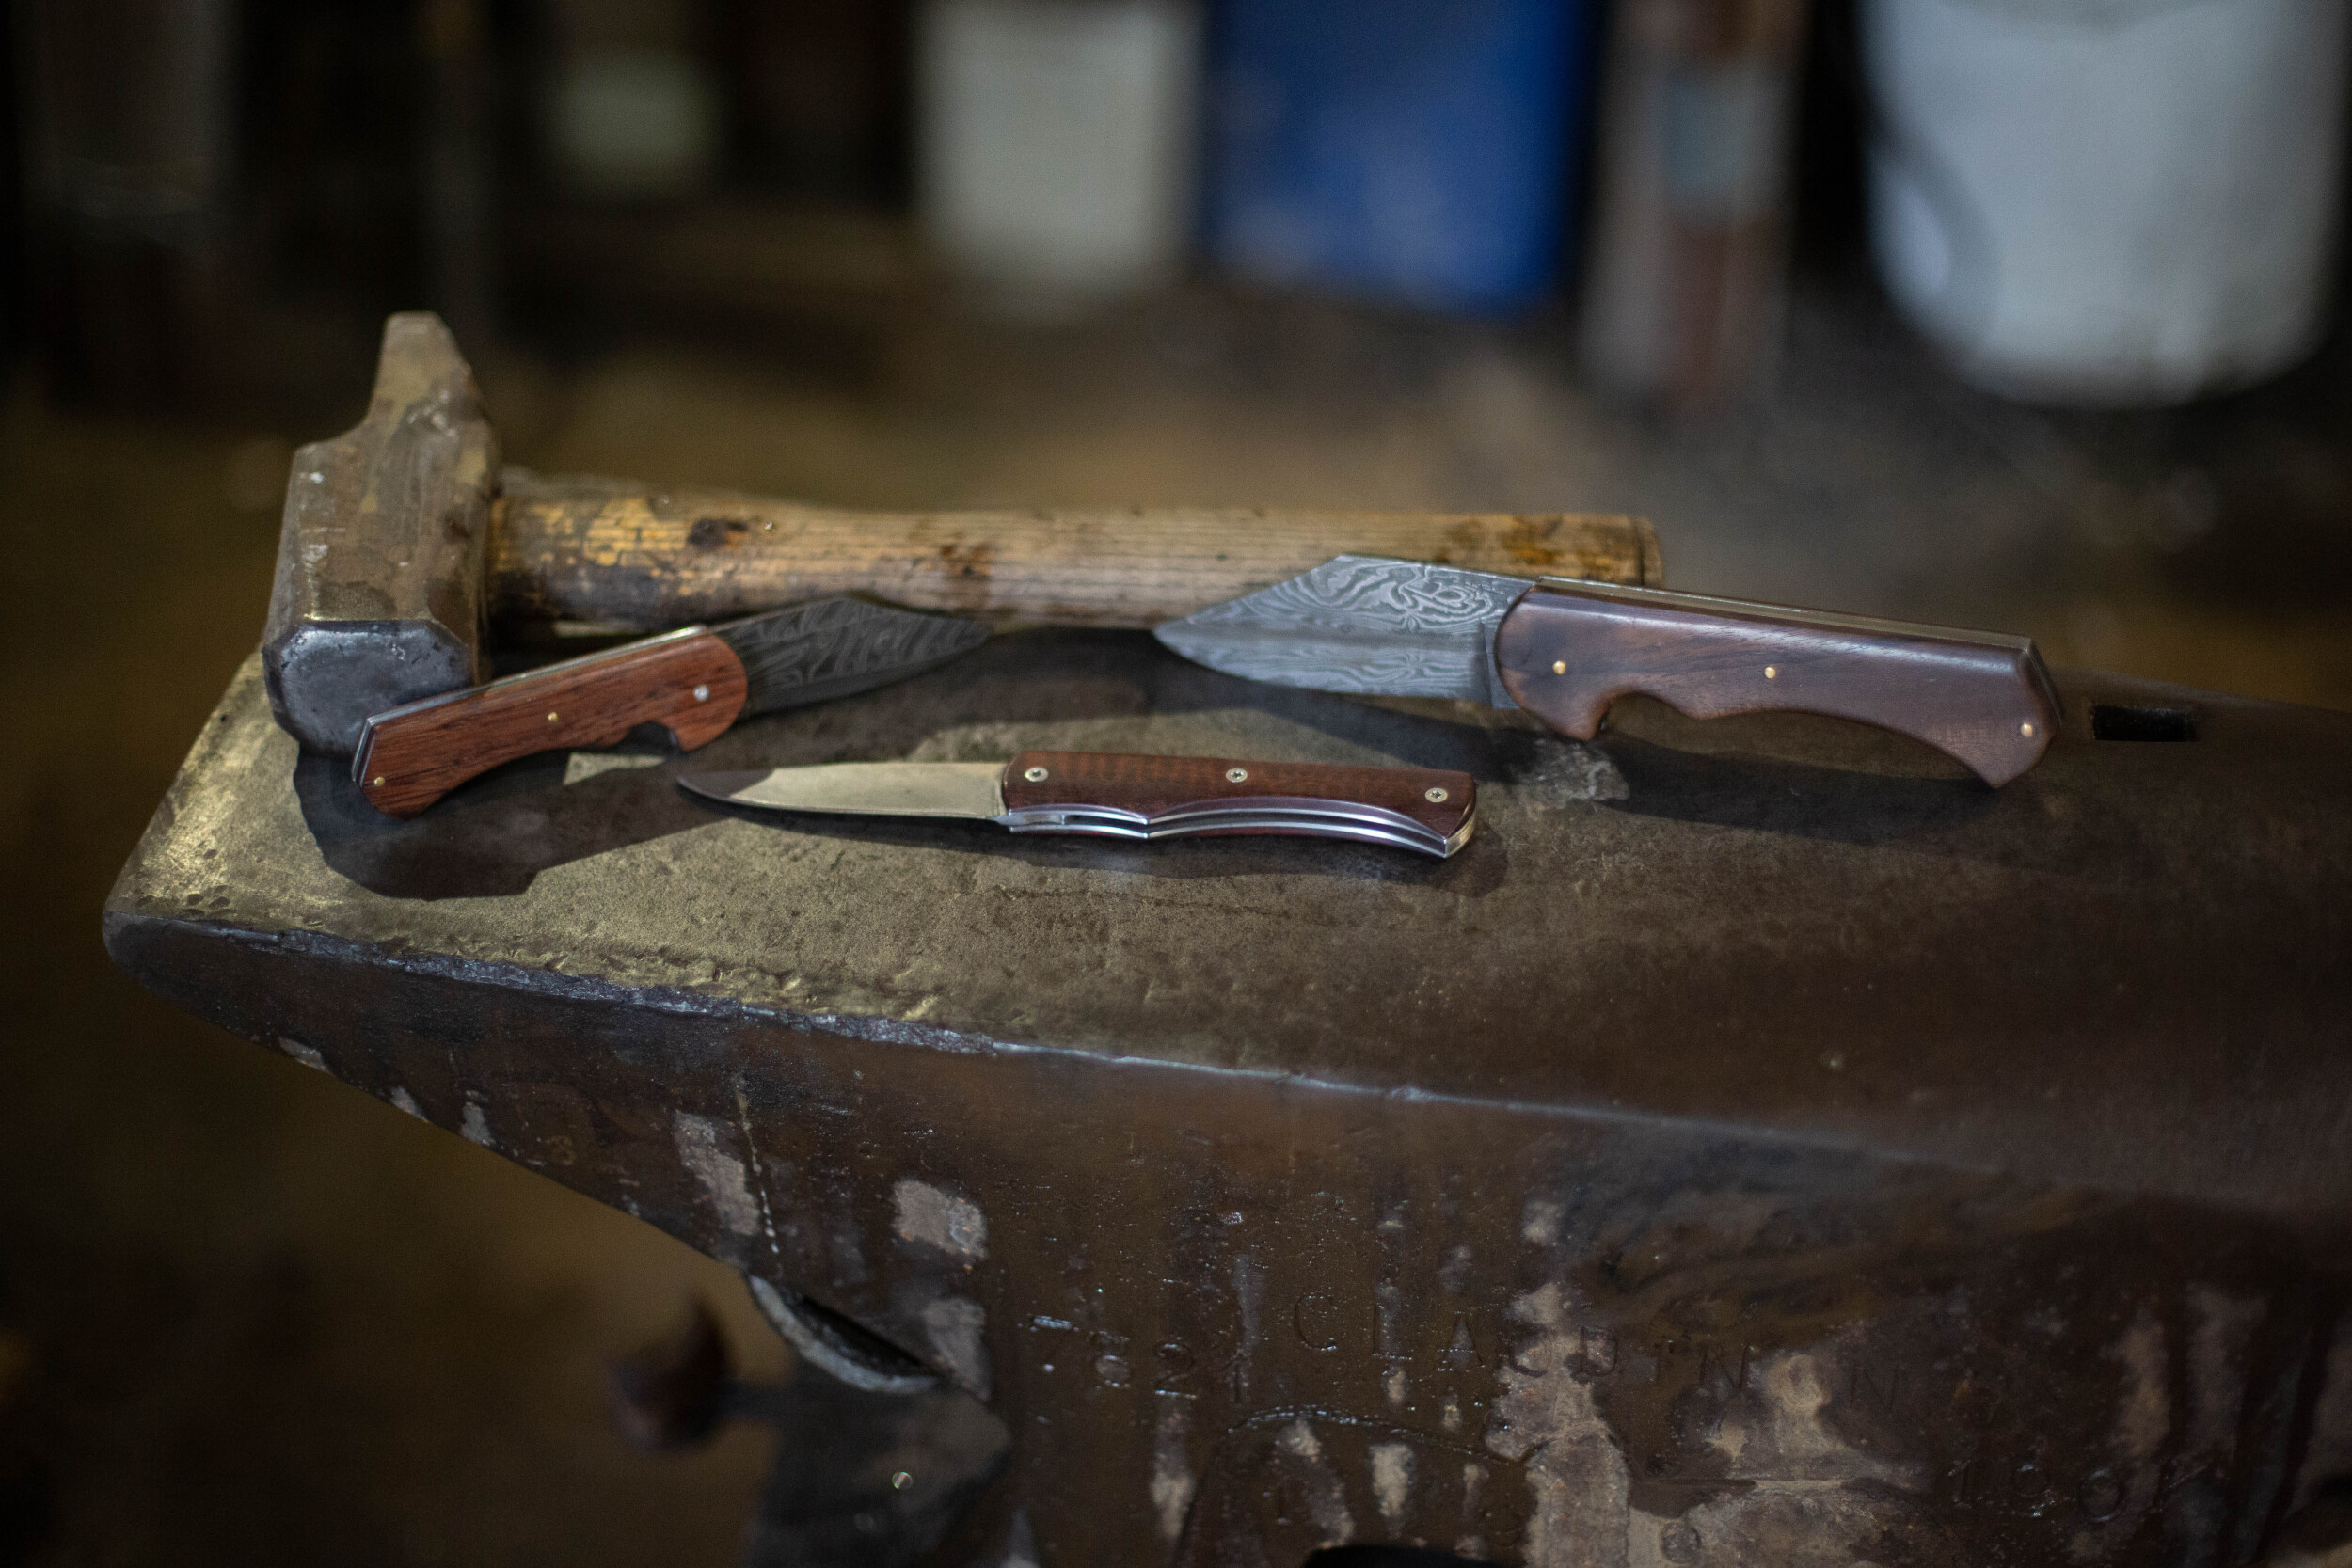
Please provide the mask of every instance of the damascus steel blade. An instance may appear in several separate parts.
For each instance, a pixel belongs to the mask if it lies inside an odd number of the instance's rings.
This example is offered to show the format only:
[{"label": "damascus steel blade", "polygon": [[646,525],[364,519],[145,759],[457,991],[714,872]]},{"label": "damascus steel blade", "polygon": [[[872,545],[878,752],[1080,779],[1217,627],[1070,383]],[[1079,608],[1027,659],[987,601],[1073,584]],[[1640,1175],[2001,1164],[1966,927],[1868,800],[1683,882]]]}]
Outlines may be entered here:
[{"label": "damascus steel blade", "polygon": [[1163,644],[1187,658],[1230,674],[1280,684],[1349,693],[1466,699],[1505,708],[1517,705],[1503,690],[1493,659],[1493,641],[1505,611],[1534,584],[1527,579],[1406,561],[1344,554],[1291,579],[1160,626],[1153,633]]},{"label": "damascus steel blade", "polygon": [[987,639],[990,629],[983,624],[956,617],[916,612],[844,597],[818,600],[714,628],[742,660],[748,678],[745,715],[829,700],[910,676],[966,653]]},{"label": "damascus steel blade", "polygon": [[1003,763],[899,763],[834,764],[775,769],[699,774],[681,778],[681,784],[696,793],[733,804],[785,811],[854,815],[996,819],[1005,813],[1001,785]]}]

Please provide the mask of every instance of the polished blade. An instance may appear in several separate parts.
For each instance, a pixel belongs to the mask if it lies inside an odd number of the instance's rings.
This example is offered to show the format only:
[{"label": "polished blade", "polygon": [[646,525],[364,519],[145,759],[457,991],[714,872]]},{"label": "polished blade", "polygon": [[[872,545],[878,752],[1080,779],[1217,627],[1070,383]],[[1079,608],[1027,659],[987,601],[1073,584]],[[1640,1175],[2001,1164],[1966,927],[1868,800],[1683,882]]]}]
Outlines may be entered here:
[{"label": "polished blade", "polygon": [[1247,678],[1339,692],[1467,699],[1502,707],[1517,706],[1502,688],[1491,649],[1503,614],[1533,584],[1527,579],[1407,561],[1343,554],[1296,578],[1160,626],[1153,634],[1170,650],[1211,668]]},{"label": "polished blade", "polygon": [[688,788],[711,799],[741,806],[810,813],[992,819],[1005,813],[1001,785],[1003,763],[895,763],[835,764],[774,769],[691,775],[679,781]]},{"label": "polished blade", "polygon": [[917,612],[846,597],[818,600],[714,627],[743,663],[747,676],[746,715],[829,700],[911,676],[970,651],[991,635],[985,624],[957,617]]}]

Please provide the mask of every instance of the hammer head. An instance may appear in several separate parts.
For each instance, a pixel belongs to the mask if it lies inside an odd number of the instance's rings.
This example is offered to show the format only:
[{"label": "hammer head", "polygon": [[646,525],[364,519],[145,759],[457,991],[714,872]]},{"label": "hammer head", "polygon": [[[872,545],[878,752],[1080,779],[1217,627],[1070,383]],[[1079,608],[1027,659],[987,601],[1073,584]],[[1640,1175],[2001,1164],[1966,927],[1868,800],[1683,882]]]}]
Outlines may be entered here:
[{"label": "hammer head", "polygon": [[367,715],[481,681],[484,545],[499,473],[498,450],[469,369],[439,317],[422,312],[392,315],[387,323],[373,400],[363,421],[341,436],[302,447],[294,457],[263,648],[267,691],[278,721],[309,750],[348,756]]}]

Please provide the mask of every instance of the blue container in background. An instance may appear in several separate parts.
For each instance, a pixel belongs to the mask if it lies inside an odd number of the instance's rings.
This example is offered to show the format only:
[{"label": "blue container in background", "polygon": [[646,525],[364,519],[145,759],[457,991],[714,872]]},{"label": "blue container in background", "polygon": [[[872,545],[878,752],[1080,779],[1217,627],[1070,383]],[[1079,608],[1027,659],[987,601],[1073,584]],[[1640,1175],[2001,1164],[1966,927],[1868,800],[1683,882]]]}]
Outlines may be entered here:
[{"label": "blue container in background", "polygon": [[1445,310],[1501,313],[1532,305],[1550,293],[1569,237],[1565,232],[1574,171],[1581,166],[1592,70],[1591,0],[1220,0],[1213,15],[1205,200],[1205,248],[1217,265],[1254,281],[1321,288]]}]

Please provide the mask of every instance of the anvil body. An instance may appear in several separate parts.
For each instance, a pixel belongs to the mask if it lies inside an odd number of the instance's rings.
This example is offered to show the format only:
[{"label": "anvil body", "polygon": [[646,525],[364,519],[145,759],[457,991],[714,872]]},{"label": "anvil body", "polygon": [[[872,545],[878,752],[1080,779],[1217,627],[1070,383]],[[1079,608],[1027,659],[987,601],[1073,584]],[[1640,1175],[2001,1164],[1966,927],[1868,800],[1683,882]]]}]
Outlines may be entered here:
[{"label": "anvil body", "polygon": [[[2040,768],[1995,793],[1925,749],[1861,727],[1782,716],[1698,723],[1635,703],[1586,746],[1472,708],[1378,705],[1229,680],[1122,633],[1001,637],[964,664],[867,697],[746,722],[692,759],[703,769],[1082,748],[1455,768],[1479,779],[1482,832],[1454,861],[1275,838],[1150,846],[1014,839],[966,824],[731,817],[683,798],[670,759],[550,758],[514,765],[405,825],[373,816],[330,761],[298,761],[248,665],[214,715],[108,905],[116,959],[162,995],[646,1221],[872,1331],[990,1406],[1011,1446],[935,1556],[942,1562],[1295,1568],[1326,1544],[1400,1543],[1508,1565],[2187,1563],[2249,1560],[2352,1455],[2352,717],[2061,673],[2066,726]],[[2188,714],[2193,741],[2094,738],[2090,708]]]}]

